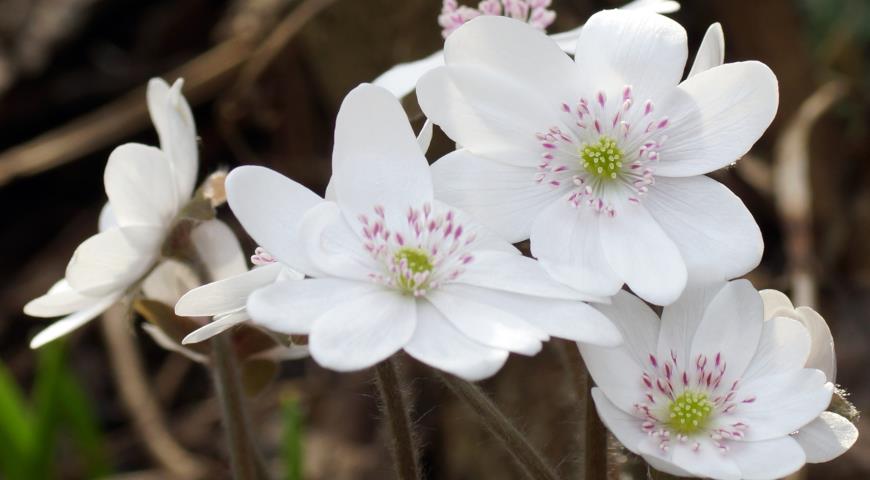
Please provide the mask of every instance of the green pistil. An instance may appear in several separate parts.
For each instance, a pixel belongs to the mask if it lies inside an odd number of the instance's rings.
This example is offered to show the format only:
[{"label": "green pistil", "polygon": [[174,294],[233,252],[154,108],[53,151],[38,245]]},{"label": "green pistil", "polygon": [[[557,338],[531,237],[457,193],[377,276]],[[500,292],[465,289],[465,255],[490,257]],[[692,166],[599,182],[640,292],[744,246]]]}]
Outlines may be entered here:
[{"label": "green pistil", "polygon": [[[404,247],[396,251],[394,258],[396,264],[405,263],[408,271],[414,274],[418,274],[426,272],[430,272],[433,268],[429,255],[422,249],[408,247]],[[410,292],[417,290],[419,286],[413,278],[399,273],[396,280],[399,286],[404,290]]]},{"label": "green pistil", "polygon": [[668,407],[669,415],[667,422],[669,429],[679,434],[690,435],[698,433],[705,430],[708,426],[714,405],[708,398],[707,394],[690,391],[686,391],[677,397]]},{"label": "green pistil", "polygon": [[612,137],[600,136],[597,143],[583,143],[580,148],[580,155],[582,159],[583,165],[586,171],[602,179],[615,179],[617,175],[622,169],[623,154]]}]

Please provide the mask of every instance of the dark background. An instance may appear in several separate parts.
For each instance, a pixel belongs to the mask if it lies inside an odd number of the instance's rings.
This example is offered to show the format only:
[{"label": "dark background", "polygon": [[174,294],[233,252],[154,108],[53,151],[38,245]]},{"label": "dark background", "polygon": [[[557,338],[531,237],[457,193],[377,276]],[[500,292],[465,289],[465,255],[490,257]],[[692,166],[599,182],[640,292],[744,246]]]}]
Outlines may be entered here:
[{"label": "dark background", "polygon": [[[438,0],[235,0],[0,0],[0,203],[4,208],[0,247],[0,350],[3,364],[26,394],[36,389],[37,355],[26,347],[31,336],[48,322],[21,314],[22,306],[59,279],[76,245],[95,231],[98,212],[105,200],[101,175],[110,149],[128,140],[156,144],[156,136],[145,116],[143,87],[150,76],[162,76],[171,83],[181,67],[202,140],[200,175],[242,164],[265,164],[321,192],[328,181],[333,119],[344,94],[360,82],[369,81],[395,63],[419,58],[441,48]],[[808,286],[802,296],[826,317],[834,333],[839,357],[839,380],[861,410],[870,407],[867,345],[870,340],[870,143],[866,140],[870,113],[870,4],[865,0],[687,0],[673,17],[686,27],[693,52],[710,22],[721,21],[726,35],[726,61],[756,59],[767,63],[779,77],[781,97],[777,120],[748,156],[734,167],[715,174],[745,201],[761,226],[767,246],[762,265],[749,276],[757,287],[792,291],[796,281]],[[293,399],[302,417],[305,479],[391,479],[389,458],[384,448],[370,372],[340,375],[322,370],[309,360],[286,363],[276,384],[254,399],[255,422],[267,455],[281,472],[284,422],[280,403]],[[408,361],[428,479],[521,479],[508,457],[424,367]],[[503,371],[483,385],[568,477],[579,458],[573,434],[578,418],[553,345],[534,358],[512,357]],[[209,479],[226,476],[217,412],[206,370],[177,355],[164,352],[137,328],[132,328],[145,361],[147,376],[171,435],[210,470]],[[97,321],[70,337],[66,362],[87,396],[101,434],[97,442],[115,478],[168,478],[131,422],[131,408],[121,402]],[[862,438],[850,452],[832,463],[808,467],[808,478],[869,478],[870,442]],[[571,29],[599,9],[620,6],[616,0],[554,0],[558,17],[550,33]],[[84,478],[89,470],[72,439],[62,435],[53,449],[52,478]],[[800,182],[775,180],[794,171],[809,180],[809,208],[802,208]],[[439,131],[430,153],[431,160],[448,151],[450,145]],[[422,123],[413,96],[405,102],[417,128]],[[301,14],[332,3],[310,19]]]}]

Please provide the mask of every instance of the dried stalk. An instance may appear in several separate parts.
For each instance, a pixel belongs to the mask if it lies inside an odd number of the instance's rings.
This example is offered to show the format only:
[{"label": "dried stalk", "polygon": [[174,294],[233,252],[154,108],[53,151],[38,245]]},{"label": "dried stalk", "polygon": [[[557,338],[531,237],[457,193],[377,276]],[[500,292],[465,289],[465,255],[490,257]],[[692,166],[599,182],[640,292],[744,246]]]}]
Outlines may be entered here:
[{"label": "dried stalk", "polygon": [[[792,118],[775,145],[773,183],[777,209],[780,215],[785,235],[785,246],[789,267],[789,273],[793,300],[796,305],[817,307],[817,283],[814,270],[815,260],[813,248],[812,201],[812,189],[810,173],[810,137],[812,129],[824,113],[848,92],[848,86],[843,80],[833,80],[820,87],[802,103],[794,118]],[[787,480],[799,480],[806,477],[802,470],[789,476]]]},{"label": "dried stalk", "polygon": [[781,217],[785,234],[786,250],[789,263],[791,287],[794,302],[799,305],[816,306],[817,284],[813,270],[814,261],[812,231],[812,192],[810,178],[810,160],[809,156],[810,136],[812,129],[822,115],[847,93],[848,85],[842,80],[833,80],[822,86],[803,102],[795,116],[788,124],[775,146],[773,182],[777,209]]},{"label": "dried stalk", "polygon": [[143,439],[144,445],[158,464],[175,478],[182,479],[194,479],[203,478],[208,470],[204,463],[196,458],[177,443],[168,429],[160,407],[155,398],[151,388],[148,384],[139,350],[130,332],[126,306],[117,304],[104,313],[101,324],[106,343],[115,382],[127,411],[132,418],[135,427]]}]

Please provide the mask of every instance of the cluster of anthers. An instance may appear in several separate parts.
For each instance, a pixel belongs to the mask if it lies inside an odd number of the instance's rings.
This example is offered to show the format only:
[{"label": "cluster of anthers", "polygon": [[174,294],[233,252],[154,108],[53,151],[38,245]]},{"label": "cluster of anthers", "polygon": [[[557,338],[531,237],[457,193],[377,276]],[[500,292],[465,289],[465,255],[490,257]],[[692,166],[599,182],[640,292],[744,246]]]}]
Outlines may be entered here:
[{"label": "cluster of anthers", "polygon": [[464,267],[474,260],[469,251],[477,236],[459,223],[453,211],[434,212],[431,204],[426,203],[420,208],[409,207],[403,223],[392,230],[387,228],[384,207],[374,206],[374,216],[359,215],[364,240],[364,247],[382,267],[382,271],[369,274],[372,280],[413,296],[421,296],[443,284],[454,280],[462,274]]},{"label": "cluster of anthers", "polygon": [[254,254],[250,258],[252,264],[259,266],[274,263],[277,261],[271,254],[261,247],[256,247]]},{"label": "cluster of anthers", "polygon": [[537,29],[544,30],[552,24],[556,17],[556,12],[548,8],[553,0],[482,0],[476,9],[468,6],[460,6],[456,0],[444,0],[441,13],[438,18],[439,25],[443,28],[442,34],[445,39],[455,30],[468,21],[481,15],[487,15],[506,16],[526,23]]},{"label": "cluster of anthers", "polygon": [[723,454],[730,449],[725,441],[741,439],[749,425],[739,420],[732,421],[728,419],[740,405],[755,402],[756,396],[743,396],[739,391],[740,379],[722,384],[728,366],[720,353],[712,357],[697,355],[693,367],[684,371],[678,368],[679,363],[676,354],[672,351],[669,358],[663,362],[654,355],[649,354],[649,367],[642,375],[642,384],[645,392],[642,400],[634,405],[635,411],[644,418],[641,427],[644,432],[656,438],[662,451],[668,451],[673,440],[689,445],[696,451],[701,448],[698,436],[709,436],[714,446]]},{"label": "cluster of anthers", "polygon": [[616,213],[612,195],[625,195],[628,201],[636,204],[654,181],[654,165],[659,157],[659,149],[667,137],[663,133],[670,125],[667,117],[655,118],[653,101],[647,100],[636,107],[631,86],[624,86],[619,96],[609,101],[604,90],[598,92],[593,101],[583,98],[573,107],[564,102],[559,109],[568,117],[564,127],[554,126],[535,135],[543,150],[534,181],[559,189],[569,184],[568,200],[575,208],[585,205],[614,217]]}]

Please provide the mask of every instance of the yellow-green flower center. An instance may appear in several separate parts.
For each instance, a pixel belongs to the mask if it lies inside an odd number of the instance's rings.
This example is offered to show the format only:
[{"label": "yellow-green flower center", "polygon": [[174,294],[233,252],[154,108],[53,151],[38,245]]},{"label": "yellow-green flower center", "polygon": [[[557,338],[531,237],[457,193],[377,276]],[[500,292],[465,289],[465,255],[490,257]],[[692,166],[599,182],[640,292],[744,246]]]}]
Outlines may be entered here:
[{"label": "yellow-green flower center", "polygon": [[596,143],[583,143],[580,148],[580,155],[582,159],[583,166],[587,172],[602,179],[615,179],[622,169],[623,161],[623,153],[618,147],[615,139],[607,136],[601,136]]},{"label": "yellow-green flower center", "polygon": [[668,409],[669,417],[666,423],[670,430],[680,434],[689,435],[695,434],[705,430],[709,423],[714,406],[706,394],[692,391],[686,391],[681,394],[669,405]]},{"label": "yellow-green flower center", "polygon": [[427,252],[419,248],[405,247],[401,247],[394,255],[394,264],[398,266],[399,270],[396,280],[400,288],[404,290],[412,293],[421,287],[421,283],[425,283],[426,278],[425,274],[432,271],[433,265]]}]

